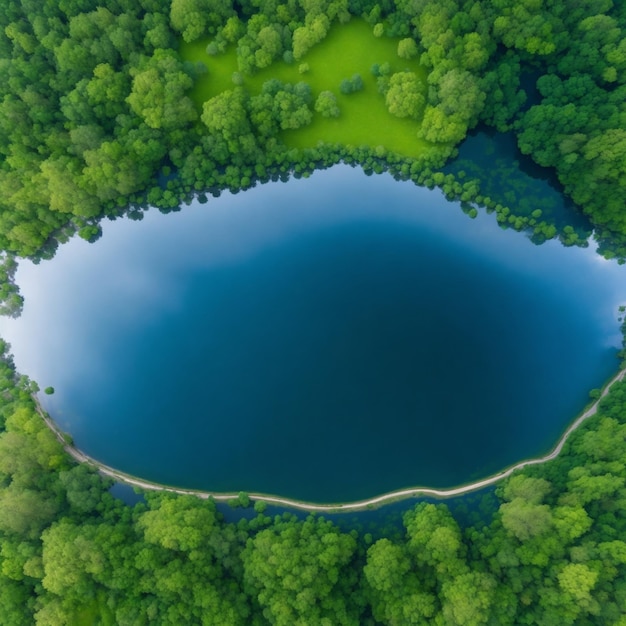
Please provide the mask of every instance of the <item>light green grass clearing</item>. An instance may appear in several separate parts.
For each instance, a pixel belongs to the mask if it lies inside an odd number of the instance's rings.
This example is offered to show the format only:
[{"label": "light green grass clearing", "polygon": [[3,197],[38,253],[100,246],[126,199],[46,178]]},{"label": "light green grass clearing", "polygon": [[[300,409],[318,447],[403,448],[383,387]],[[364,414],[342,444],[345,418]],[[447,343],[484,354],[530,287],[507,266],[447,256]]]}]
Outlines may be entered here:
[{"label": "light green grass clearing", "polygon": [[[244,86],[252,93],[259,93],[264,82],[272,78],[291,83],[305,81],[311,86],[314,98],[323,90],[332,91],[336,96],[341,112],[339,118],[324,118],[315,112],[311,125],[297,130],[283,133],[283,139],[288,146],[298,148],[315,147],[320,142],[357,146],[383,147],[392,152],[407,156],[418,156],[424,153],[430,144],[418,138],[419,121],[395,117],[387,111],[384,98],[377,90],[375,77],[371,73],[372,64],[389,62],[392,72],[410,70],[425,80],[427,74],[416,59],[404,60],[397,56],[398,39],[374,37],[371,27],[364,20],[354,19],[344,25],[334,24],[325,40],[314,47],[301,59],[289,65],[280,60],[251,76],[244,76]],[[206,65],[208,74],[198,80],[191,93],[192,98],[200,109],[203,102],[224,91],[233,88],[232,76],[237,70],[236,52],[233,47],[222,55],[210,56],[205,53],[209,39],[181,45],[180,53],[183,59],[195,62],[200,61]],[[358,72],[364,81],[364,90],[346,95],[340,93],[339,86],[343,79],[351,77]],[[298,70],[299,63],[308,63],[310,70],[302,75]]]}]

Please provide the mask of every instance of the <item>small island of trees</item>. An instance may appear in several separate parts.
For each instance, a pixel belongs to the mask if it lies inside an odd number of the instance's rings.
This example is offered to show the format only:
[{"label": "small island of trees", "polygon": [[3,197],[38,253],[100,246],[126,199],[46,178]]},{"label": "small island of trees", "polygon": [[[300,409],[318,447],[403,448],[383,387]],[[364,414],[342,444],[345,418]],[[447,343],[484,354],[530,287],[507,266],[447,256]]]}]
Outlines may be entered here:
[{"label": "small island of trees", "polygon": [[[272,2],[208,0],[6,0],[0,13],[0,305],[2,314],[17,315],[22,304],[14,280],[17,258],[44,260],[73,235],[95,242],[103,219],[140,218],[150,205],[166,213],[200,194],[241,189],[344,162],[444,190],[446,196],[496,211],[500,224],[530,231],[539,240],[556,236],[569,244],[582,243],[572,226],[551,223],[538,206],[527,214],[486,195],[478,179],[443,170],[469,132],[477,127],[512,133],[522,153],[554,172],[563,191],[589,220],[606,258],[626,259],[626,4],[612,0],[419,0],[289,0]],[[4,626],[82,624],[293,624],[597,625],[624,626],[626,567],[626,382],[614,385],[595,416],[574,433],[557,460],[516,473],[496,490],[496,507],[486,517],[460,523],[444,504],[421,503],[404,515],[402,527],[376,533],[345,530],[320,516],[268,515],[261,505],[239,522],[227,523],[213,502],[187,496],[152,494],[131,508],[109,494],[110,484],[87,466],[74,464],[42,421],[32,399],[36,385],[16,372],[6,345],[2,343],[0,423],[0,621]],[[237,504],[250,504],[243,493]]]}]

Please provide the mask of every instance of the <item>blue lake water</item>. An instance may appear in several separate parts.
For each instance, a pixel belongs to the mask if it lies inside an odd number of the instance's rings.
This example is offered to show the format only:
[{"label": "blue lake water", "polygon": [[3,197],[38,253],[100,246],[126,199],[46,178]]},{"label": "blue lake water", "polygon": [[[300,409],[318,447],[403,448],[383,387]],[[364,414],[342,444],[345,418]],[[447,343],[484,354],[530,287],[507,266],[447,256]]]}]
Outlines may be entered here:
[{"label": "blue lake water", "polygon": [[106,222],[102,239],[91,245],[77,239],[61,247],[54,260],[36,266],[24,261],[16,276],[27,302],[20,320],[1,320],[0,334],[11,342],[19,370],[57,392],[41,398],[49,412],[87,454],[124,471],[168,484],[219,491],[258,491],[317,501],[353,500],[412,485],[451,486],[485,476],[523,458],[545,453],[587,401],[589,389],[601,385],[617,368],[616,352],[620,342],[616,308],[626,300],[626,268],[600,258],[591,248],[565,248],[557,242],[534,246],[524,234],[499,229],[492,214],[471,220],[439,193],[341,165],[300,180],[264,185],[165,215],[150,210],[142,221]]}]

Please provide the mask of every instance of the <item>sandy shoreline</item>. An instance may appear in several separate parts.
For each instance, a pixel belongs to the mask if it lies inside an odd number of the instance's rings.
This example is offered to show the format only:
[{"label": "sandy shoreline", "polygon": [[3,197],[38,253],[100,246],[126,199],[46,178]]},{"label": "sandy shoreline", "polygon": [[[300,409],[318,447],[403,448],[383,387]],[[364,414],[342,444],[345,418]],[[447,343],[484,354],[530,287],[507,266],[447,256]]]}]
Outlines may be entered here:
[{"label": "sandy shoreline", "polygon": [[[251,500],[312,512],[337,512],[356,511],[376,507],[391,502],[415,497],[426,496],[441,498],[449,498],[457,496],[489,486],[509,476],[514,472],[527,466],[545,463],[556,458],[571,435],[585,420],[596,414],[599,403],[607,394],[613,384],[624,379],[626,369],[622,369],[606,384],[599,398],[570,425],[560,438],[554,448],[545,456],[522,461],[492,476],[461,486],[445,489],[438,489],[419,487],[398,490],[367,499],[348,503],[326,504],[317,504],[271,495],[247,493]],[[112,468],[88,456],[67,442],[65,437],[56,424],[43,409],[37,397],[33,395],[37,411],[62,444],[67,454],[80,463],[86,463],[96,468],[100,474],[110,477],[120,482],[147,490],[164,491],[186,495],[193,495],[204,499],[211,498],[217,501],[226,501],[238,498],[238,493],[220,493],[178,488],[143,480]]]}]

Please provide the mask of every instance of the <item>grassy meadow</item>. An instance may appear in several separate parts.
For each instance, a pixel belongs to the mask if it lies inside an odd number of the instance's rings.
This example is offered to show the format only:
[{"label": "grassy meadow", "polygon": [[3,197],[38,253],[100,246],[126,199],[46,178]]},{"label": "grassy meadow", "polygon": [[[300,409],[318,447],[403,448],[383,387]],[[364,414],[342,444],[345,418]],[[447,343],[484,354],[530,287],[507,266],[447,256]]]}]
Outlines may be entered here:
[{"label": "grassy meadow", "polygon": [[[376,79],[371,73],[372,64],[389,62],[392,72],[410,70],[426,81],[426,73],[416,59],[406,60],[397,56],[398,39],[373,36],[372,27],[362,20],[354,19],[346,24],[335,24],[322,42],[311,48],[303,58],[289,65],[281,60],[252,75],[243,75],[243,85],[252,93],[259,93],[264,82],[272,78],[291,83],[306,81],[311,87],[314,99],[322,90],[332,91],[336,96],[341,112],[338,118],[325,118],[314,112],[313,122],[307,127],[283,133],[283,139],[288,146],[298,148],[314,147],[320,142],[357,146],[383,147],[388,150],[406,156],[419,156],[430,145],[416,136],[420,121],[394,116],[388,112],[383,96],[377,90]],[[211,40],[204,39],[190,44],[182,43],[180,51],[183,59],[195,62],[200,61],[207,67],[208,73],[198,80],[190,95],[200,109],[202,103],[225,90],[233,88],[232,74],[238,71],[235,48],[231,47],[223,54],[211,56],[206,53],[206,47]],[[352,77],[356,73],[361,74],[365,88],[355,93],[343,95],[338,87],[343,79]],[[309,70],[300,74],[300,64],[308,64]]]}]

